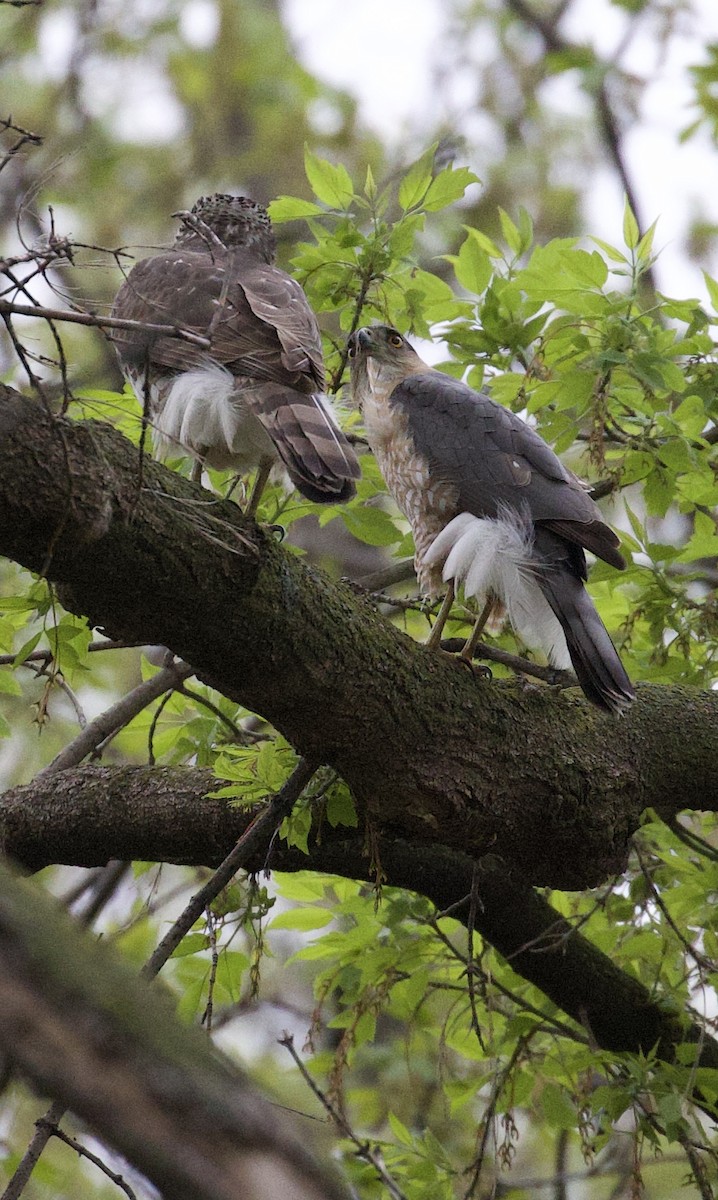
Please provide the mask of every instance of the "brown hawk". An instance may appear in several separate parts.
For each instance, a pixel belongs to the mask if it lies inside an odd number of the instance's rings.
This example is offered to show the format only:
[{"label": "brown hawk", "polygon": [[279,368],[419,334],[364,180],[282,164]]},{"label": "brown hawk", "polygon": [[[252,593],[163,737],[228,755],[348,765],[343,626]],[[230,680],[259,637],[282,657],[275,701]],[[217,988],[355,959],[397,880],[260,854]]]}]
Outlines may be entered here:
[{"label": "brown hawk", "polygon": [[136,263],[116,296],[112,316],[140,322],[170,324],[208,339],[208,348],[172,335],[115,329],[113,337],[122,369],[147,412],[159,456],[183,452],[216,469],[230,468],[243,475],[258,467],[251,511],[272,468],[281,463],[298,491],[315,502],[345,501],[355,493],[353,481],[360,473],[356,457],[334,418],[324,390],[325,380],[319,327],[300,284],[274,265],[275,240],[265,208],[245,197],[219,194],[199,199],[190,212],[174,214],[182,220],[172,248]]},{"label": "brown hawk", "polygon": [[[542,650],[555,668],[573,668],[586,696],[597,705],[618,712],[634,699],[634,690],[583,582],[587,576],[584,548],[621,570],[625,566],[616,537],[578,479],[566,469],[543,439],[518,417],[489,398],[425,364],[402,335],[388,326],[359,329],[349,341],[353,394],[363,413],[367,438],[392,495],[412,526],[416,551],[416,569],[422,591],[434,597],[450,587],[429,644],[437,644],[456,586],[463,584],[464,593],[484,605],[481,622],[496,602],[504,606],[515,632],[528,647]],[[473,651],[480,625],[466,644]]]}]

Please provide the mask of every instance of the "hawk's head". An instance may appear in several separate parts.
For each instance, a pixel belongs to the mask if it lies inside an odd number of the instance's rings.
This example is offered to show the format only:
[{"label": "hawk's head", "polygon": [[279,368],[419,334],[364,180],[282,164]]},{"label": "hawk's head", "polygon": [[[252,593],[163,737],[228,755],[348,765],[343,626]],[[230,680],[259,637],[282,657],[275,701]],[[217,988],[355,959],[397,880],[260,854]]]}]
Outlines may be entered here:
[{"label": "hawk's head", "polygon": [[425,372],[428,368],[407,340],[394,327],[378,325],[357,330],[348,340],[348,356],[350,364],[353,393],[358,403],[362,404],[364,390],[389,392],[409,375]]},{"label": "hawk's head", "polygon": [[195,203],[190,211],[182,211],[172,215],[180,218],[181,225],[175,239],[175,247],[196,250],[211,249],[213,245],[231,249],[243,248],[249,250],[257,257],[271,265],[275,258],[275,241],[269,217],[265,208],[247,197],[227,194],[215,194],[207,197],[202,197]]}]

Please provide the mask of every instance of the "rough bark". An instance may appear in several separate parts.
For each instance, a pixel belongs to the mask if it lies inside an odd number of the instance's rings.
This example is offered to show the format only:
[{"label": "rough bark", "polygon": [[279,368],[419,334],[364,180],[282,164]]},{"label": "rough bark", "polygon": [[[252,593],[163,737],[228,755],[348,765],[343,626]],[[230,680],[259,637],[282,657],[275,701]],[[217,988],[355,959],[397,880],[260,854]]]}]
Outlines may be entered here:
[{"label": "rough bark", "polygon": [[[701,1065],[718,1067],[718,1046],[676,1009],[656,1000],[646,987],[622,971],[497,857],[489,854],[477,863],[458,850],[417,846],[404,840],[382,839],[381,866],[386,883],[418,892],[466,923],[471,919],[477,932],[498,949],[514,970],[542,991],[602,1047],[613,1052],[649,1053],[657,1045],[660,1056],[671,1059],[677,1043],[701,1041]],[[0,799],[0,839],[6,852],[32,870],[54,862],[93,867],[116,857],[216,867],[255,818],[258,808],[237,808],[205,794],[216,788],[216,778],[206,769],[86,766],[6,792]],[[250,870],[318,870],[355,879],[374,878],[363,834],[323,824],[320,840],[312,841],[310,858],[275,839],[269,860],[262,849],[247,864]],[[471,913],[470,894],[475,885],[478,900]]]},{"label": "rough bark", "polygon": [[625,867],[628,840],[647,804],[667,814],[683,808],[714,808],[718,800],[718,694],[645,686],[629,714],[619,721],[592,708],[578,693],[475,679],[464,667],[411,641],[374,612],[370,603],[298,559],[228,504],[145,459],[141,469],[137,450],[111,426],[54,419],[34,402],[4,388],[0,393],[0,552],[58,583],[64,604],[117,638],[163,643],[194,665],[200,678],[270,720],[302,754],[337,768],[381,835],[427,846],[443,845],[477,858],[491,850],[519,870],[527,882],[569,888],[592,886]]},{"label": "rough bark", "polygon": [[213,1049],[201,1030],[179,1024],[172,1000],[158,985],[147,985],[103,942],[81,932],[45,893],[14,879],[6,867],[0,866],[0,1041],[6,1062],[41,1092],[50,1094],[83,1119],[172,1200],[271,1200],[278,1195],[296,1200],[340,1200],[347,1195],[328,1170],[313,1160],[300,1137],[280,1110],[259,1095],[246,1077]]}]

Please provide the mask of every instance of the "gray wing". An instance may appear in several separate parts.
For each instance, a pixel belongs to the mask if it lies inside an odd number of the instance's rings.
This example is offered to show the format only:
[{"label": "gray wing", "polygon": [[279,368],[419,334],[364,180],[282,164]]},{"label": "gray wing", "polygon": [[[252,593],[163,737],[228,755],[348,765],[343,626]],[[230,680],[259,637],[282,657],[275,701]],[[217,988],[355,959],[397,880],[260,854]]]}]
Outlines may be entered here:
[{"label": "gray wing", "polygon": [[458,489],[460,510],[495,518],[503,506],[528,511],[531,519],[621,569],[626,564],[617,549],[618,538],[603,521],[599,510],[575,477],[566,469],[544,440],[516,415],[466,385],[434,371],[409,376],[391,393],[390,404],[401,406],[408,416],[409,427],[419,452],[428,458],[434,478],[453,484]]}]

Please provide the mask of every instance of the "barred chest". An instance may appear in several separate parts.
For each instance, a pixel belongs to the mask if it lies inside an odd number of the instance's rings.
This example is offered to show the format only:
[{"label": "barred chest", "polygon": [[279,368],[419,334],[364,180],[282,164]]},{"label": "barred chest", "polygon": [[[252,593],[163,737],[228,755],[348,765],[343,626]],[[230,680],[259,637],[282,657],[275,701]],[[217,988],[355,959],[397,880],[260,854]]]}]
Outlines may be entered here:
[{"label": "barred chest", "polygon": [[415,544],[415,564],[421,592],[433,597],[445,591],[440,566],[431,567],[424,563],[424,558],[435,537],[458,512],[458,492],[454,485],[432,477],[428,460],[417,452],[411,432],[408,413],[397,405],[391,405],[385,397],[374,392],[363,398],[363,417],[368,440],[391,495],[411,525]]}]

